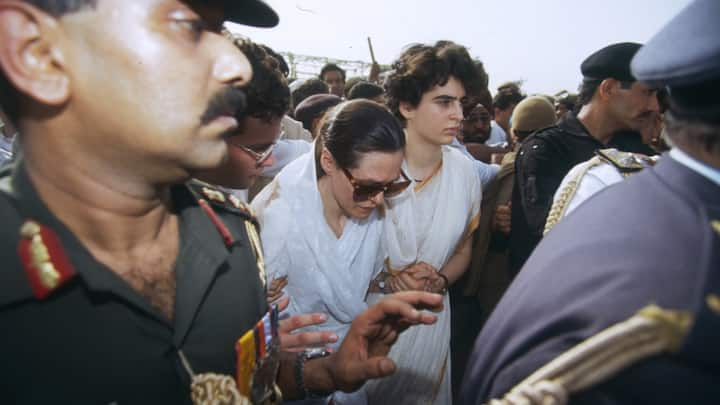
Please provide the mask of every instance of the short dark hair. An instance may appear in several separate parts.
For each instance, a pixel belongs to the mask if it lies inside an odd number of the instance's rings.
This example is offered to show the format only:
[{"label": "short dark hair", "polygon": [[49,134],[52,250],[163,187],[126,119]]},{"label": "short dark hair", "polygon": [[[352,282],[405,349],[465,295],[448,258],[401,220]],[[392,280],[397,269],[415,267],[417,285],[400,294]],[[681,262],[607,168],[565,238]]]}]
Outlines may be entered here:
[{"label": "short dark hair", "polygon": [[403,150],[405,143],[405,138],[403,130],[399,122],[387,108],[375,102],[368,100],[359,99],[341,103],[328,112],[321,123],[315,147],[317,178],[322,177],[325,173],[320,164],[320,154],[323,147],[327,148],[337,163],[339,167],[349,169],[356,167],[361,154],[372,152],[386,152],[390,153]]},{"label": "short dark hair", "polygon": [[326,63],[322,68],[320,72],[319,77],[321,80],[324,80],[324,75],[328,72],[332,71],[336,71],[340,73],[343,80],[344,81],[345,81],[346,75],[345,71],[336,64],[332,63]]},{"label": "short dark hair", "polygon": [[286,80],[279,67],[277,60],[264,51],[262,46],[246,39],[235,40],[236,45],[250,61],[253,72],[252,79],[245,88],[247,103],[246,115],[251,117],[258,118],[266,122],[270,122],[274,119],[281,118],[288,112],[290,105],[290,91]]},{"label": "short dark hair", "polygon": [[293,109],[299,105],[306,98],[316,94],[329,94],[330,92],[329,88],[327,84],[321,80],[317,78],[309,78],[304,81],[301,85],[292,92],[292,97]]},{"label": "short dark hair", "polygon": [[344,94],[345,98],[348,98],[350,90],[357,84],[361,82],[367,81],[367,79],[361,76],[355,76],[348,78],[345,82]]},{"label": "short dark hair", "polygon": [[[576,109],[579,107],[586,105],[590,103],[597,90],[602,82],[607,79],[613,79],[611,78],[601,79],[603,80],[588,79],[584,79],[581,83],[579,87],[579,91],[575,105]],[[619,81],[621,88],[625,89],[629,89],[635,81]]]},{"label": "short dark hair", "polygon": [[496,108],[500,110],[505,110],[514,105],[516,105],[526,97],[521,91],[518,85],[515,83],[509,82],[511,83],[506,83],[498,87],[498,92],[493,99],[493,108]]},{"label": "short dark hair", "polygon": [[[30,4],[47,13],[57,17],[70,13],[76,12],[88,7],[95,7],[97,4],[97,0],[23,0]],[[19,114],[19,95],[17,91],[6,77],[4,72],[0,68],[0,104],[10,120],[16,122]]]},{"label": "short dark hair", "polygon": [[482,89],[485,78],[480,74],[475,62],[470,56],[466,48],[451,41],[439,41],[433,45],[417,44],[410,45],[393,64],[394,71],[390,74],[385,82],[385,87],[389,108],[401,122],[405,124],[405,119],[400,112],[399,106],[401,102],[406,102],[415,107],[420,103],[423,95],[434,87],[445,85],[452,76],[461,82],[467,94],[476,94]]},{"label": "short dark hair", "polygon": [[362,81],[356,84],[355,84],[346,97],[350,100],[363,98],[370,99],[383,95],[384,91],[383,87],[373,83]]},{"label": "short dark hair", "polygon": [[583,106],[589,104],[593,97],[602,80],[583,80],[579,87],[577,100],[576,107]]}]

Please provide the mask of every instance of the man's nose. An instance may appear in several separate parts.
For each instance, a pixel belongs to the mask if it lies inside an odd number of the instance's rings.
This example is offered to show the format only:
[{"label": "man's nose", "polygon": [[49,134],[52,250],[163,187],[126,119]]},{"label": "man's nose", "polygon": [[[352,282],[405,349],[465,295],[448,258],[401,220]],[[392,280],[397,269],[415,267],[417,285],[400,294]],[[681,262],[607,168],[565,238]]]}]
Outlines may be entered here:
[{"label": "man's nose", "polygon": [[212,73],[214,78],[222,84],[229,85],[243,86],[248,84],[252,77],[252,68],[250,63],[246,56],[228,39],[218,34],[216,50],[218,55],[213,66]]}]

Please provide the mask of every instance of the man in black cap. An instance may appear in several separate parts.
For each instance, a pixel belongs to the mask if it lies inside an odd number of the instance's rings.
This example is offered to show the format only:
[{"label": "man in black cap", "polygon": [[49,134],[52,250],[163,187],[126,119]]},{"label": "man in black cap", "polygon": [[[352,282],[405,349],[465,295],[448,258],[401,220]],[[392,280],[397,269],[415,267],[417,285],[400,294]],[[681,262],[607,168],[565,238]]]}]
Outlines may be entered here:
[{"label": "man in black cap", "polygon": [[[688,6],[644,46],[632,60],[633,75],[651,87],[667,91],[666,131],[674,148],[653,167],[599,193],[560,223],[545,237],[511,286],[479,336],[464,385],[463,404],[481,404],[504,396],[513,386],[516,403],[562,403],[541,401],[566,397],[569,403],[598,404],[716,404],[720,393],[717,377],[720,372],[720,352],[716,343],[720,338],[720,147],[720,103],[716,97],[720,84],[720,3],[714,0],[698,0]],[[651,303],[661,307],[643,311],[634,323],[613,326],[614,334],[593,335],[627,318]],[[554,367],[544,367],[536,376],[519,383],[552,359]],[[558,358],[560,354],[592,336],[591,340]],[[633,330],[640,330],[639,340],[627,340]],[[589,382],[574,394],[576,381]],[[658,331],[648,325],[664,324]]]},{"label": "man in black cap", "polygon": [[218,166],[227,155],[226,137],[236,132],[245,107],[242,87],[253,75],[247,59],[220,31],[225,18],[256,26],[274,26],[279,18],[263,1],[87,0],[0,0],[0,105],[19,130],[22,154],[11,172],[0,175],[0,257],[2,281],[0,288],[0,389],[5,403],[190,403],[208,401],[242,403],[241,395],[259,403],[276,397],[273,386],[277,374],[285,398],[300,398],[312,390],[355,389],[367,378],[389,375],[395,366],[385,357],[398,332],[409,324],[433,322],[432,315],[418,313],[412,306],[438,306],[441,296],[417,292],[392,298],[358,316],[339,351],[315,361],[310,354],[284,355],[278,365],[277,313],[266,306],[262,254],[253,218],[235,198],[207,186],[184,183],[198,171]]},{"label": "man in black cap", "polygon": [[514,185],[512,204],[512,219],[510,239],[510,268],[515,273],[520,269],[540,240],[556,189],[572,167],[591,158],[597,149],[613,147],[613,136],[616,132],[629,129],[639,130],[650,123],[658,109],[655,90],[636,81],[630,70],[630,61],[641,45],[634,43],[618,43],[603,48],[589,56],[580,66],[584,77],[578,101],[582,106],[578,114],[569,113],[556,125],[532,135],[525,140],[517,153],[516,162],[516,181]]}]

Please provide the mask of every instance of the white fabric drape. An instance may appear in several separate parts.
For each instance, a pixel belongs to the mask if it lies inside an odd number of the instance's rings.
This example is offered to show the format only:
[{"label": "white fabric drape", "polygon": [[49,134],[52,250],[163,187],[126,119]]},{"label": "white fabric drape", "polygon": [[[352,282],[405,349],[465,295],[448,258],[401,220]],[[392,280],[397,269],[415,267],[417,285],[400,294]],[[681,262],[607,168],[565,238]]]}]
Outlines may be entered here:
[{"label": "white fabric drape", "polygon": [[[481,186],[470,160],[452,147],[443,146],[442,165],[438,172],[423,184],[414,184],[414,190],[388,202],[392,209],[387,211],[385,246],[391,268],[400,269],[416,262],[427,262],[440,271],[461,244],[478,225],[481,196]],[[391,350],[390,356],[399,368],[393,376],[380,380],[368,382],[366,386],[371,404],[448,404],[452,403],[450,375],[450,310],[448,295],[444,299],[444,309],[439,315],[438,322],[434,325],[412,327],[403,333]],[[371,294],[367,300],[372,303],[382,298],[381,294]]]},{"label": "white fabric drape", "polygon": [[[338,239],[328,225],[323,214],[323,207],[317,184],[314,153],[312,149],[285,167],[278,175],[251,203],[261,224],[261,238],[264,246],[266,267],[269,283],[273,278],[288,276],[288,284],[284,292],[291,298],[287,313],[291,315],[315,312],[328,313],[328,323],[308,329],[335,332],[339,338],[335,348],[339,346],[354,318],[367,308],[365,297],[370,280],[382,269],[383,256],[381,241],[383,230],[383,222],[377,210],[367,219],[359,220],[348,218],[341,235]],[[365,396],[362,390],[352,395],[337,393],[333,399],[339,404],[365,404]]]}]

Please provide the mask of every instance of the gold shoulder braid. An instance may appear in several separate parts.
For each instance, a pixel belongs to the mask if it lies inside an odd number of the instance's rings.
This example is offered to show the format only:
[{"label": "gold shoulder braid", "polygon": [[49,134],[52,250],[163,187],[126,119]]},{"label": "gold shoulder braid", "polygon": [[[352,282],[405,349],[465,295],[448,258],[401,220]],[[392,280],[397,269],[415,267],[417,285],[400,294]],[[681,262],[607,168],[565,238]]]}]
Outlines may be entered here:
[{"label": "gold shoulder braid", "polygon": [[567,183],[565,187],[560,192],[559,198],[552,205],[547,218],[544,230],[543,235],[547,234],[551,228],[555,226],[565,214],[569,203],[575,195],[580,183],[589,170],[603,163],[603,161],[600,157],[596,156],[585,163],[585,167],[577,173],[575,177]]},{"label": "gold shoulder braid", "polygon": [[692,316],[687,312],[665,310],[656,306],[652,305],[644,308],[626,321],[616,324],[587,339],[559,356],[544,366],[517,385],[501,399],[490,400],[489,405],[560,405],[568,403],[570,394],[587,389],[603,382],[636,363],[653,356],[665,353],[673,353],[679,350],[693,322]]},{"label": "gold shoulder braid", "polygon": [[625,152],[610,148],[595,151],[596,156],[589,160],[586,165],[566,186],[561,192],[559,199],[552,206],[545,224],[544,235],[562,219],[567,210],[567,206],[575,195],[582,179],[590,169],[604,163],[610,164],[616,168],[623,178],[627,178],[632,174],[639,172],[645,168],[653,166],[657,161],[657,157],[649,157],[641,154]]},{"label": "gold shoulder braid", "polygon": [[258,234],[256,225],[246,219],[245,224],[247,233],[255,255],[260,278],[264,288],[267,284],[267,278],[265,269],[264,260],[260,238]]}]

